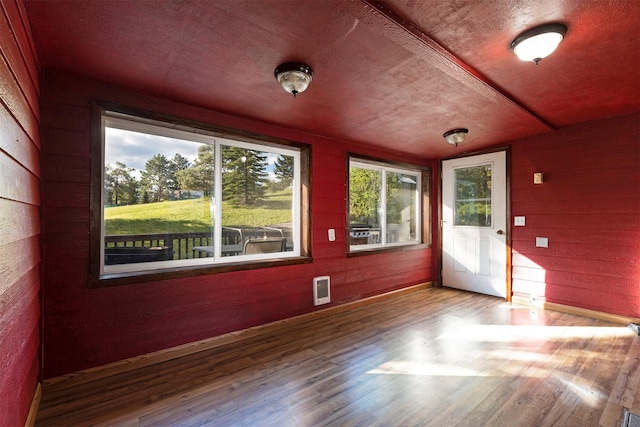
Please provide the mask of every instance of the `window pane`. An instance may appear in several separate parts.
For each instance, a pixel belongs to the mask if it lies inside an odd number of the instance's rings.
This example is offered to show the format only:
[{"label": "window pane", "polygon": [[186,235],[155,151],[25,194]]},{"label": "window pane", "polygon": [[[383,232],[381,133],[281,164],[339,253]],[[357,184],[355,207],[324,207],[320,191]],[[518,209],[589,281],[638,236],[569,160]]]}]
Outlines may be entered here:
[{"label": "window pane", "polygon": [[356,245],[381,243],[380,228],[381,220],[380,216],[381,210],[380,204],[382,184],[382,172],[377,170],[367,169],[351,166],[349,173],[349,211],[350,245]]},{"label": "window pane", "polygon": [[417,176],[393,172],[387,172],[386,177],[386,184],[387,188],[386,199],[386,243],[406,242],[416,240],[416,210],[418,180]]},{"label": "window pane", "polygon": [[491,218],[492,201],[491,196],[491,185],[492,169],[491,165],[483,165],[465,168],[455,169],[455,225],[466,226],[489,227],[492,225]]},{"label": "window pane", "polygon": [[104,265],[111,265],[181,260],[199,257],[200,253],[193,250],[194,246],[211,244],[212,236],[211,194],[213,162],[213,147],[196,142],[121,129],[107,126],[105,130],[105,162],[103,195],[104,209]]},{"label": "window pane", "polygon": [[281,252],[293,249],[292,229],[293,223],[293,198],[294,157],[265,151],[259,151],[226,145],[222,147],[222,256],[251,255],[261,253]]}]

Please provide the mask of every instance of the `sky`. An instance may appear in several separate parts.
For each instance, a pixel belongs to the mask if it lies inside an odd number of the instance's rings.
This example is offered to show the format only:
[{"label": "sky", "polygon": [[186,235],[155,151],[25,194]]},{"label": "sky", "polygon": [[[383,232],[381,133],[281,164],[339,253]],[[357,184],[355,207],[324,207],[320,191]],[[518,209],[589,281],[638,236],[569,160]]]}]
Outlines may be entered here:
[{"label": "sky", "polygon": [[[178,139],[135,132],[131,131],[107,127],[105,131],[105,165],[111,165],[118,161],[122,162],[128,167],[137,170],[131,174],[139,179],[141,170],[145,169],[145,163],[156,154],[162,154],[170,160],[178,153],[187,158],[192,164],[195,160],[200,143]],[[274,178],[273,165],[278,155],[269,154],[267,172],[272,181]]]}]

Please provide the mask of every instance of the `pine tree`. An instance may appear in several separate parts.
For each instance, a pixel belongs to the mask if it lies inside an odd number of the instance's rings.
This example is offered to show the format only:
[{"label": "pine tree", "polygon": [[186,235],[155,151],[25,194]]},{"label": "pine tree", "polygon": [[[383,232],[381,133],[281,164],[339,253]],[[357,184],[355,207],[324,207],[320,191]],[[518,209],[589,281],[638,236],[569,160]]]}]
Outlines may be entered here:
[{"label": "pine tree", "polygon": [[197,158],[191,167],[176,172],[175,176],[182,191],[201,191],[206,195],[210,195],[213,189],[214,155],[214,146],[203,144],[198,149]]},{"label": "pine tree", "polygon": [[274,164],[274,172],[279,181],[277,188],[285,189],[292,185],[294,173],[294,158],[291,156],[287,156],[279,155]]},{"label": "pine tree", "polygon": [[185,157],[178,153],[176,153],[172,159],[169,164],[169,171],[168,186],[170,193],[170,199],[174,196],[180,197],[183,189],[178,178],[178,173],[189,168],[190,164],[189,160]]},{"label": "pine tree", "polygon": [[105,203],[114,205],[131,204],[137,203],[139,185],[137,181],[131,174],[136,169],[127,167],[127,165],[119,161],[112,165],[108,165],[105,170]]},{"label": "pine tree", "polygon": [[264,196],[266,179],[267,157],[265,153],[236,147],[224,146],[222,149],[222,176],[223,200],[229,201],[235,205],[242,206],[253,205],[261,201]]},{"label": "pine tree", "polygon": [[168,199],[169,195],[170,169],[170,161],[163,154],[156,154],[145,163],[145,170],[141,171],[142,178],[141,181],[141,186],[143,190],[149,193],[151,201],[158,202]]}]

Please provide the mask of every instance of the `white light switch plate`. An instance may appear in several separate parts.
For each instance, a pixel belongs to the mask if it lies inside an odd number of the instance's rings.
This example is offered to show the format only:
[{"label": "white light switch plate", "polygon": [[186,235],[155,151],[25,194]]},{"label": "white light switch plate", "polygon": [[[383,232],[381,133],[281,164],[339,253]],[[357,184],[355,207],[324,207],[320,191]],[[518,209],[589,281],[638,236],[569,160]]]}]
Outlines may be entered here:
[{"label": "white light switch plate", "polygon": [[329,241],[335,241],[335,229],[328,229],[328,237]]},{"label": "white light switch plate", "polygon": [[514,219],[514,226],[525,226],[525,216],[515,216]]},{"label": "white light switch plate", "polygon": [[548,248],[548,238],[544,237],[536,237],[536,247],[539,247]]}]

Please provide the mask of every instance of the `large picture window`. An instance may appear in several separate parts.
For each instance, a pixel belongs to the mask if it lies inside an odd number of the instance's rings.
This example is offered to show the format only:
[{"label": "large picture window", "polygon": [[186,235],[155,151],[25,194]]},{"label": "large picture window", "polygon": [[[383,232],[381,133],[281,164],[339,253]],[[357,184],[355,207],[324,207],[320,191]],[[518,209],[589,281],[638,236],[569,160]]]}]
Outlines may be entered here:
[{"label": "large picture window", "polygon": [[297,258],[308,253],[302,246],[302,183],[303,157],[299,147],[239,139],[202,129],[171,125],[160,122],[102,110],[101,119],[102,146],[99,229],[99,278],[199,267],[210,267]]},{"label": "large picture window", "polygon": [[428,228],[423,218],[423,183],[424,179],[422,170],[402,167],[396,165],[354,158],[349,160],[349,210],[348,214],[349,234],[349,248],[351,252],[425,243],[423,234]]}]

